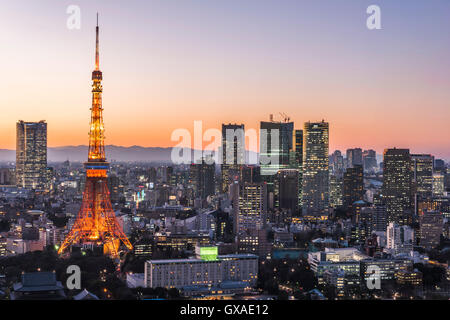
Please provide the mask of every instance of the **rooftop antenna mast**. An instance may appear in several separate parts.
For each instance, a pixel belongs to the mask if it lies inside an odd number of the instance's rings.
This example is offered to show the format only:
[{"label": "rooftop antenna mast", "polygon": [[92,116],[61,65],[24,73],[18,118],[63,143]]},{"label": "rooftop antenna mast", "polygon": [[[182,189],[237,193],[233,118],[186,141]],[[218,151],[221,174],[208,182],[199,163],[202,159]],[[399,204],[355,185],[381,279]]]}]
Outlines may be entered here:
[{"label": "rooftop antenna mast", "polygon": [[95,70],[99,71],[99,33],[98,18],[98,14],[97,12],[97,16],[96,33],[96,48],[95,65]]}]

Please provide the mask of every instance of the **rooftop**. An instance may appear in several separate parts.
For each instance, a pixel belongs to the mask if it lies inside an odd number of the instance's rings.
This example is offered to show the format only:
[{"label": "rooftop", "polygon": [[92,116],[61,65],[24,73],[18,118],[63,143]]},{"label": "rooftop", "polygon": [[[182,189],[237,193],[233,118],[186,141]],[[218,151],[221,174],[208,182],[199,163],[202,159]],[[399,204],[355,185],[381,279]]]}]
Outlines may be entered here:
[{"label": "rooftop", "polygon": [[183,263],[195,263],[214,262],[221,261],[229,259],[258,259],[258,256],[251,254],[232,254],[228,255],[219,255],[217,256],[218,260],[205,260],[193,258],[191,259],[169,259],[151,260],[147,260],[148,263],[157,264]]}]

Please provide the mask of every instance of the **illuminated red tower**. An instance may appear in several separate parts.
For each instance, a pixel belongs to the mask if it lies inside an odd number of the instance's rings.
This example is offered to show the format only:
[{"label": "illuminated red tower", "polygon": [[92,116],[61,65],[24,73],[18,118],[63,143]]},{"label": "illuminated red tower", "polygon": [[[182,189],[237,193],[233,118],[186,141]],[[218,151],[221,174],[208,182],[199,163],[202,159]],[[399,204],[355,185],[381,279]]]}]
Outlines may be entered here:
[{"label": "illuminated red tower", "polygon": [[62,253],[71,245],[77,243],[90,243],[98,245],[103,245],[104,253],[116,258],[118,257],[120,242],[123,242],[127,248],[131,250],[132,246],[116,219],[115,214],[112,208],[110,197],[110,193],[107,186],[107,173],[109,168],[109,164],[106,160],[104,144],[104,129],[102,113],[102,73],[99,69],[99,36],[98,17],[97,15],[95,69],[92,73],[92,100],[91,117],[89,137],[89,149],[88,160],[85,164],[86,174],[86,180],[82,203],[81,207],[76,220],[72,228],[57,253]]}]

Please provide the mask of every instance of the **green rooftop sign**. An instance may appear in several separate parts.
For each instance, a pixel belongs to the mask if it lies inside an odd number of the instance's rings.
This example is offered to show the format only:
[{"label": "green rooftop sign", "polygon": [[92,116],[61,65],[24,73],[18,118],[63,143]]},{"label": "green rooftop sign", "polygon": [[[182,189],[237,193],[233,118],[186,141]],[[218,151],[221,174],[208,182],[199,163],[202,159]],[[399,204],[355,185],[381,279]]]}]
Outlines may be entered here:
[{"label": "green rooftop sign", "polygon": [[202,260],[209,261],[217,260],[218,252],[218,247],[216,246],[212,246],[210,247],[200,247],[200,257]]}]

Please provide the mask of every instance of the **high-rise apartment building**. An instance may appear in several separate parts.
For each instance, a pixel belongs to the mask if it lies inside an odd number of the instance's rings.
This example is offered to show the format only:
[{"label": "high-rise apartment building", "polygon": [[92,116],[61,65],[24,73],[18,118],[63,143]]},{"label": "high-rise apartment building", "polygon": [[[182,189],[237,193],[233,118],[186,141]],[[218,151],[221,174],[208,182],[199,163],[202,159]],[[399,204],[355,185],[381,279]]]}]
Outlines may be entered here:
[{"label": "high-rise apartment building", "polygon": [[400,224],[404,224],[411,223],[412,217],[412,182],[411,161],[411,157],[408,149],[395,149],[385,149],[384,154],[383,181],[382,194],[385,202],[389,222],[394,222]]},{"label": "high-rise apartment building", "polygon": [[329,158],[328,154],[329,150],[329,124],[324,121],[320,122],[308,122],[304,124],[304,133],[303,172],[303,183],[302,190],[303,200],[302,204],[303,210],[303,215],[317,217],[328,215],[329,199]]},{"label": "high-rise apartment building", "polygon": [[47,182],[47,174],[46,170],[47,166],[47,124],[45,121],[35,122],[30,122],[18,121],[16,127],[16,184],[20,187],[31,189],[44,189]]}]

